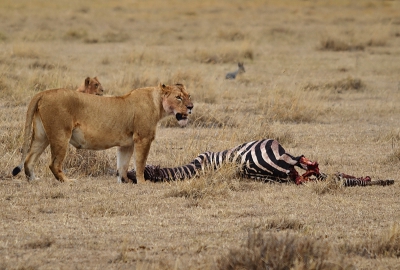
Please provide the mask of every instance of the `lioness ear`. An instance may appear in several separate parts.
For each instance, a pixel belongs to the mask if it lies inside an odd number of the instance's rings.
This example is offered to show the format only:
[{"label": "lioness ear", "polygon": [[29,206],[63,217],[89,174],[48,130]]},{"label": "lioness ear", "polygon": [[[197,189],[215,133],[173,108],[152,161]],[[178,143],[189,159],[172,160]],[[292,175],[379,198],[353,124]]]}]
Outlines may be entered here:
[{"label": "lioness ear", "polygon": [[169,91],[167,90],[169,90],[165,84],[163,84],[159,83],[159,87],[162,91],[164,93],[168,93]]},{"label": "lioness ear", "polygon": [[85,86],[87,87],[89,85],[90,81],[90,77],[87,77],[85,80]]}]

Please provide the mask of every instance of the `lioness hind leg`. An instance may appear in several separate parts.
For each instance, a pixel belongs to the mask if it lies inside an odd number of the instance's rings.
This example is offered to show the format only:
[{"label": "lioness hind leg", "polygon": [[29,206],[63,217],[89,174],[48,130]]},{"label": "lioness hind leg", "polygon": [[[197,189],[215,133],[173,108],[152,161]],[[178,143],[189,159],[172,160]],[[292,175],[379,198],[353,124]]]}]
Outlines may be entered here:
[{"label": "lioness hind leg", "polygon": [[133,146],[128,146],[130,147],[118,147],[117,150],[117,167],[118,179],[118,183],[124,183],[131,182],[131,181],[127,176],[127,172],[130,160],[132,156],[133,150]]},{"label": "lioness hind leg", "polygon": [[49,144],[49,142],[43,128],[43,126],[39,118],[36,118],[34,122],[34,126],[33,130],[32,139],[29,151],[24,163],[24,167],[25,173],[29,181],[35,180],[34,167],[38,159],[43,152]]},{"label": "lioness hind leg", "polygon": [[61,145],[50,145],[51,151],[51,163],[49,166],[50,169],[58,181],[62,182],[66,182],[73,181],[72,179],[68,179],[63,172],[63,162],[66,156],[68,145],[68,140],[67,142]]}]

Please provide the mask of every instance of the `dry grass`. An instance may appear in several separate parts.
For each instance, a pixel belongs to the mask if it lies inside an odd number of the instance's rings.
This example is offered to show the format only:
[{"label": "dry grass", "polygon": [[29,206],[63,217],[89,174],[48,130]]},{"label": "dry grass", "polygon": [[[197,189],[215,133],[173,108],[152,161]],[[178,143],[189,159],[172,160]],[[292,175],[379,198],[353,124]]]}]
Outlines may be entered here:
[{"label": "dry grass", "polygon": [[[399,61],[394,61],[399,54],[400,12],[397,1],[268,1],[192,1],[93,1],[90,5],[77,1],[20,1],[2,0],[0,4],[0,217],[0,269],[227,269],[231,268],[316,269],[399,269],[399,209],[400,120]],[[76,88],[88,76],[98,76],[108,95],[119,95],[135,88],[163,83],[184,83],[191,94],[195,105],[188,127],[180,129],[172,116],[161,121],[147,163],[169,167],[186,164],[200,153],[228,149],[244,142],[265,138],[275,138],[293,155],[303,155],[319,162],[321,171],[330,174],[341,172],[357,176],[369,176],[373,179],[395,179],[393,186],[344,188],[332,179],[298,186],[287,184],[266,184],[236,177],[236,168],[228,166],[187,181],[140,185],[118,185],[115,177],[116,149],[98,152],[70,149],[65,165],[66,174],[78,181],[70,184],[57,183],[49,169],[50,154],[48,148],[38,162],[36,173],[40,180],[28,183],[22,174],[12,178],[10,172],[20,161],[23,125],[28,102],[36,92],[51,88]],[[234,80],[225,80],[225,74],[236,69],[238,61],[244,62],[246,72]]]},{"label": "dry grass", "polygon": [[69,174],[84,176],[93,176],[93,177],[106,175],[108,174],[112,175],[116,175],[116,164],[115,160],[112,160],[108,154],[104,151],[79,150],[75,149],[71,149],[67,155],[65,161],[65,165],[68,169]]},{"label": "dry grass", "polygon": [[333,174],[329,174],[326,180],[307,183],[305,184],[310,187],[315,193],[319,195],[328,194],[335,194],[344,190],[343,183],[342,183],[336,179]]},{"label": "dry grass", "polygon": [[231,250],[228,255],[219,261],[218,269],[311,269],[354,269],[355,267],[345,260],[343,256],[338,256],[337,252],[332,249],[328,243],[322,241],[318,241],[307,237],[300,237],[294,234],[279,234],[256,232],[249,232],[247,242],[241,248]]},{"label": "dry grass", "polygon": [[341,247],[344,252],[357,254],[357,255],[369,258],[386,257],[391,257],[400,258],[400,232],[398,228],[399,224],[394,224],[379,236],[372,240],[370,239],[362,241],[358,243],[348,243]]},{"label": "dry grass", "polygon": [[[227,164],[220,168],[216,171],[212,171],[203,176],[193,179],[185,181],[172,183],[172,189],[165,194],[166,197],[182,197],[192,199],[208,199],[216,197],[217,198],[222,196],[226,197],[230,195],[230,191],[238,191],[244,188],[240,183],[236,175],[238,171],[238,169],[235,165]],[[246,186],[246,190],[250,187]]]}]

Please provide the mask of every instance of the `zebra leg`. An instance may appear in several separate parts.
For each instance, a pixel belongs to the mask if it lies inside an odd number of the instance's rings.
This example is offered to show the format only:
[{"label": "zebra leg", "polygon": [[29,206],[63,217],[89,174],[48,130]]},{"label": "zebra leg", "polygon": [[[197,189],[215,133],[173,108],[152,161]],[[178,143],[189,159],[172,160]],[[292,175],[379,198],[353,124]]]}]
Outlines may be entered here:
[{"label": "zebra leg", "polygon": [[394,180],[374,180],[373,182],[369,176],[363,177],[357,177],[342,173],[338,173],[334,175],[339,179],[339,180],[343,182],[343,186],[347,187],[360,186],[366,186],[379,185],[383,186],[390,185],[394,184]]},{"label": "zebra leg", "polygon": [[137,184],[136,171],[133,169],[127,172],[127,178],[131,180],[134,184]]},{"label": "zebra leg", "polygon": [[[156,182],[164,180],[164,178],[162,174],[162,169],[158,166],[150,165],[146,165],[144,171],[144,176],[145,180],[149,180],[153,182]],[[128,179],[132,180],[134,182],[132,183],[137,183],[136,172],[136,171],[137,170],[133,169],[129,171],[128,170],[127,175]]]},{"label": "zebra leg", "polygon": [[294,166],[292,166],[289,170],[289,171],[288,175],[290,179],[298,185],[302,184],[302,183],[307,181],[307,179],[305,179],[301,176],[299,174],[296,170]]}]

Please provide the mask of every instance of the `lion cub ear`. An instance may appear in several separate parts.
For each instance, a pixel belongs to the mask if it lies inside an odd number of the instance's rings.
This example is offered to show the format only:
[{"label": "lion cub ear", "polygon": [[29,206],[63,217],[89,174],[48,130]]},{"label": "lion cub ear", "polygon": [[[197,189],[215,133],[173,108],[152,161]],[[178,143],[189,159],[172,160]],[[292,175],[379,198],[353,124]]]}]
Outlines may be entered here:
[{"label": "lion cub ear", "polygon": [[88,87],[90,83],[90,77],[87,77],[85,80],[85,86]]}]

